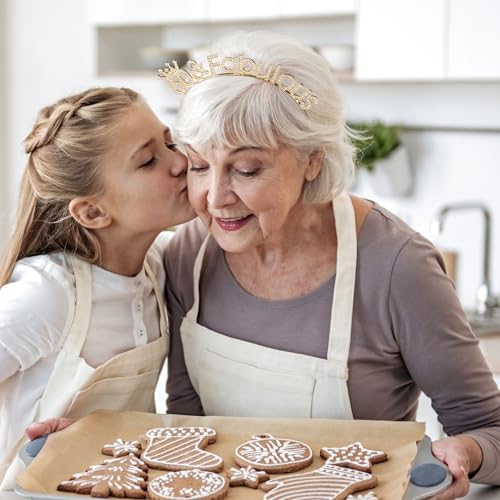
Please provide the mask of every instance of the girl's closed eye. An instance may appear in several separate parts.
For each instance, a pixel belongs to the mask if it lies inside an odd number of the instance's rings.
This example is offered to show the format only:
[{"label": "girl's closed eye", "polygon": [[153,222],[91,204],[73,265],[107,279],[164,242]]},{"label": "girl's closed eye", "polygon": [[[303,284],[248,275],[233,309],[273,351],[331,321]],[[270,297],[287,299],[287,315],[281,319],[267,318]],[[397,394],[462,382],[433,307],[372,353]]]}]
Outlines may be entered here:
[{"label": "girl's closed eye", "polygon": [[156,157],[154,156],[152,156],[149,160],[141,164],[139,168],[148,167],[153,166],[156,160]]}]

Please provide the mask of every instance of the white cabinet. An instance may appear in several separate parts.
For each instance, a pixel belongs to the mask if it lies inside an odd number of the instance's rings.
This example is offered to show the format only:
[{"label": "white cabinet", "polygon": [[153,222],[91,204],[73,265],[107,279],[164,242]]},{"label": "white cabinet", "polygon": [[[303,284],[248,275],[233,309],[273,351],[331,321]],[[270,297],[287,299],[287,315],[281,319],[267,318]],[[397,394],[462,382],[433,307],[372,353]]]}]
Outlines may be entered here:
[{"label": "white cabinet", "polygon": [[257,0],[241,2],[237,2],[233,0],[208,0],[208,18],[213,21],[238,20],[270,18],[274,18],[278,16],[278,0]]},{"label": "white cabinet", "polygon": [[500,41],[500,2],[493,0],[476,0],[472,2],[468,0],[449,0],[449,43],[447,77],[454,79],[485,79],[500,78],[500,57],[499,53]]},{"label": "white cabinet", "polygon": [[306,1],[302,0],[279,0],[279,14],[282,16],[293,16],[338,15],[354,15],[356,11],[356,0],[310,0]]},{"label": "white cabinet", "polygon": [[187,21],[199,21],[207,19],[207,10],[208,0],[184,0],[174,3],[167,0],[141,0],[140,2],[136,0],[87,0],[88,11],[88,18],[91,23],[103,26],[107,25],[158,24]]},{"label": "white cabinet", "polygon": [[447,0],[360,0],[359,5],[357,25],[357,42],[356,77],[363,80],[432,80],[445,78],[445,55]]}]

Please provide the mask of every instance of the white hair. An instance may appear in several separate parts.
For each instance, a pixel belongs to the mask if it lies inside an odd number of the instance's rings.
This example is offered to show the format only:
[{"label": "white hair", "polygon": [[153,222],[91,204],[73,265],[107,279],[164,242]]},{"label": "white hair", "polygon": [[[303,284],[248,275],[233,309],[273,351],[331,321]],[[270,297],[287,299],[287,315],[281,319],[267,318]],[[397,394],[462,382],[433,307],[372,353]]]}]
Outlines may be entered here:
[{"label": "white hair", "polygon": [[222,76],[209,79],[195,85],[183,97],[175,129],[176,139],[184,145],[188,144],[195,148],[213,147],[233,148],[242,146],[261,147],[274,149],[283,145],[292,147],[301,154],[309,155],[315,151],[323,152],[324,158],[319,175],[315,180],[305,183],[303,194],[304,201],[319,202],[331,200],[345,185],[353,170],[353,151],[349,141],[349,133],[343,117],[340,99],[333,74],[325,60],[310,48],[291,38],[273,33],[257,31],[232,35],[217,42],[211,50],[220,57],[243,55],[264,66],[279,65],[284,73],[290,74],[302,85],[313,92],[319,102],[304,112],[291,96],[273,84],[248,76]]}]

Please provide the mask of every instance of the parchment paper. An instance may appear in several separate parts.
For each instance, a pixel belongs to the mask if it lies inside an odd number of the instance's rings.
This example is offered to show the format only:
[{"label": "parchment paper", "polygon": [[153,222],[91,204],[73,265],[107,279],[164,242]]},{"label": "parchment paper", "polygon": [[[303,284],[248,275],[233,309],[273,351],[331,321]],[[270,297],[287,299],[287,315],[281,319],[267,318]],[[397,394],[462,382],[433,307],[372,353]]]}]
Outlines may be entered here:
[{"label": "parchment paper", "polygon": [[[205,449],[223,457],[226,470],[235,465],[232,456],[234,449],[255,434],[269,433],[275,437],[297,439],[306,443],[313,449],[314,461],[305,471],[313,470],[322,466],[325,461],[319,455],[321,447],[331,447],[344,446],[360,440],[366,448],[385,451],[389,456],[389,461],[373,465],[372,473],[378,478],[379,484],[374,490],[381,500],[401,500],[407,487],[409,469],[417,451],[417,443],[424,436],[424,424],[411,422],[364,421],[360,420],[348,421],[321,419],[281,419],[217,417],[197,417],[174,415],[164,415],[134,412],[114,412],[100,411],[83,418],[63,431],[51,435],[38,456],[27,469],[18,476],[17,484],[37,497],[37,493],[68,497],[68,493],[58,492],[56,488],[61,481],[69,479],[72,474],[83,471],[93,464],[98,464],[111,457],[102,455],[100,451],[104,444],[111,443],[118,437],[128,440],[140,439],[145,444],[144,434],[149,428],[165,426],[206,426],[214,428],[218,435],[217,441]],[[228,499],[262,499],[264,492],[244,487],[230,488]],[[150,469],[148,478],[152,479],[163,472]],[[79,499],[85,499],[84,495],[73,495]]]}]

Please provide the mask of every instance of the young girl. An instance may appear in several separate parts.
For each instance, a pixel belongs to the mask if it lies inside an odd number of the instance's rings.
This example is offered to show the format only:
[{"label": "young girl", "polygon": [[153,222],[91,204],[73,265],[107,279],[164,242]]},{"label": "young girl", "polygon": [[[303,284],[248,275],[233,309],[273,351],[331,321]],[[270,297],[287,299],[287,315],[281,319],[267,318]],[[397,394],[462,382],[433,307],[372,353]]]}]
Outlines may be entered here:
[{"label": "young girl", "polygon": [[29,424],[55,416],[77,418],[97,409],[154,411],[153,389],[168,350],[167,318],[162,296],[165,279],[160,241],[153,243],[163,229],[189,220],[193,215],[187,198],[186,181],[187,160],[174,144],[170,133],[136,92],[122,88],[99,88],[65,98],[42,110],[24,143],[28,159],[22,180],[17,219],[5,262],[0,272],[0,489],[12,489],[20,464],[17,454],[25,440],[24,431]]}]

